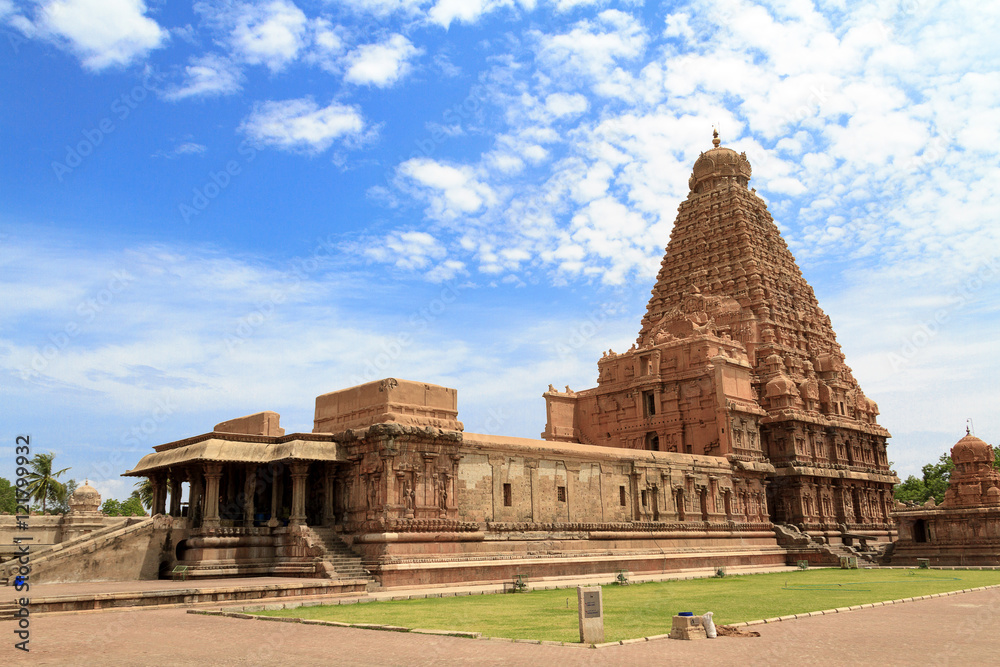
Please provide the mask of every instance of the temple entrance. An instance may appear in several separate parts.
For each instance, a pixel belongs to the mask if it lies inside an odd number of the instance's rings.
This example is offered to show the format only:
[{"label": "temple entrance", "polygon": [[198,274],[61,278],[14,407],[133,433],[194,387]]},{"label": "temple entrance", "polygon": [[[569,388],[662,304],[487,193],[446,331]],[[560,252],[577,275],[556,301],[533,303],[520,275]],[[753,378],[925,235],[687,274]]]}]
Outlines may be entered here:
[{"label": "temple entrance", "polygon": [[913,529],[913,540],[917,543],[927,543],[927,533],[925,519],[918,519],[914,522]]}]

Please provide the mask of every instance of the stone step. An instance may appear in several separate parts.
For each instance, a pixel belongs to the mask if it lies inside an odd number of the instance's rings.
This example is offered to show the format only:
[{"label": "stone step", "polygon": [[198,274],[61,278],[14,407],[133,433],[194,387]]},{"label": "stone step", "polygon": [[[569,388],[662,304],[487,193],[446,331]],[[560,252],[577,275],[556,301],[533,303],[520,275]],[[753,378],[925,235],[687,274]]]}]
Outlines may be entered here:
[{"label": "stone step", "polygon": [[318,545],[323,553],[323,559],[336,573],[338,577],[356,579],[361,578],[373,581],[369,572],[363,567],[362,559],[349,548],[339,537],[335,531],[330,528],[316,527],[309,527],[314,537],[319,541]]}]

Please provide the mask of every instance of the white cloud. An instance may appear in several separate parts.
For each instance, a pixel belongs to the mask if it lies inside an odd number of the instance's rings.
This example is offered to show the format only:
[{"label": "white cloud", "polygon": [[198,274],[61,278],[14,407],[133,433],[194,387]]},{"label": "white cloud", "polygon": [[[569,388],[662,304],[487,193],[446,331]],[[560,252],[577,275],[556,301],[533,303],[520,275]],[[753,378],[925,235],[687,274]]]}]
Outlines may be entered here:
[{"label": "white cloud", "polygon": [[424,6],[430,4],[432,0],[339,0],[342,4],[358,12],[371,14],[382,17],[397,13],[407,15],[414,15]]},{"label": "white cloud", "polygon": [[411,68],[410,61],[419,55],[422,51],[414,46],[407,38],[399,34],[395,34],[382,43],[362,45],[347,56],[347,69],[344,79],[349,82],[364,85],[374,85],[378,87],[387,87],[393,85],[405,76]]},{"label": "white cloud", "polygon": [[208,149],[205,145],[190,141],[187,141],[180,144],[168,151],[159,151],[153,154],[153,157],[161,157],[169,159],[175,159],[184,155],[198,155],[203,153]]},{"label": "white cloud", "polygon": [[680,37],[686,40],[694,38],[694,32],[689,23],[690,17],[687,13],[681,12],[682,13],[671,14],[666,17],[666,26],[663,33],[664,37]]},{"label": "white cloud", "polygon": [[166,93],[167,99],[177,100],[193,97],[204,97],[233,94],[240,91],[244,77],[239,67],[229,59],[215,54],[208,54],[192,59],[185,69],[185,80],[183,84],[172,88]]},{"label": "white cloud", "polygon": [[513,6],[512,0],[438,0],[428,13],[428,17],[431,22],[439,24],[445,28],[449,28],[452,22],[467,23],[475,23],[482,15],[500,8]]},{"label": "white cloud", "polygon": [[78,56],[85,67],[97,71],[113,66],[125,66],[142,59],[150,51],[161,47],[169,37],[169,33],[154,20],[146,16],[147,7],[143,0],[50,0],[40,5],[33,24],[22,16],[19,24],[31,36],[40,35],[64,45]]},{"label": "white cloud", "polygon": [[362,135],[365,125],[361,112],[357,107],[344,105],[334,102],[325,107],[320,107],[310,97],[283,101],[272,101],[256,104],[250,115],[244,120],[239,129],[259,144],[272,146],[285,150],[317,153],[326,150],[335,140],[357,138]]},{"label": "white cloud", "polygon": [[456,167],[426,158],[413,158],[401,164],[398,169],[400,176],[418,185],[418,190],[431,202],[431,212],[434,217],[452,221],[464,215],[474,214],[494,203],[496,198],[492,189],[477,179],[472,169],[467,167]]},{"label": "white cloud", "polygon": [[380,241],[375,242],[364,250],[365,255],[375,260],[391,264],[402,269],[425,269],[435,261],[445,257],[447,249],[435,238],[426,232],[412,231],[394,232]]},{"label": "white cloud", "polygon": [[594,91],[604,96],[621,97],[631,97],[626,73],[619,67],[620,63],[631,61],[642,55],[648,42],[648,36],[642,24],[629,14],[616,10],[604,10],[595,19],[578,21],[569,32],[558,34],[533,33],[538,43],[537,58],[548,68],[559,71],[564,76],[581,77],[592,82]]},{"label": "white cloud", "polygon": [[577,8],[584,7],[603,6],[607,4],[608,0],[555,0],[555,7],[557,11],[562,12],[570,11]]},{"label": "white cloud", "polygon": [[553,93],[548,96],[545,101],[546,109],[554,116],[558,118],[574,117],[582,114],[586,112],[589,106],[586,96],[579,94]]},{"label": "white cloud", "polygon": [[258,4],[239,2],[223,4],[200,2],[195,4],[195,10],[205,17],[206,22],[219,28],[224,34],[224,40],[231,48],[234,56],[250,64],[264,64],[272,71],[279,71],[297,58],[309,41],[308,19],[302,10],[290,0],[271,0]]}]

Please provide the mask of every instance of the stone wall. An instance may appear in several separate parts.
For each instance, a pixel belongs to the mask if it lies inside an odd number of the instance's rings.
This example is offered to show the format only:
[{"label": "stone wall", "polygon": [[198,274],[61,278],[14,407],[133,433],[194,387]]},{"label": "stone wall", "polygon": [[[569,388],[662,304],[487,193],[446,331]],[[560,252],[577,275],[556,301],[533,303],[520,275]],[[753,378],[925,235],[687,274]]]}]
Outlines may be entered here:
[{"label": "stone wall", "polygon": [[[27,521],[29,528],[25,530],[17,529],[17,521],[15,515],[0,515],[0,562],[17,552],[13,541],[15,537],[31,537],[32,549],[39,549],[61,543],[70,538],[76,536],[74,528],[66,521],[66,515],[34,515],[29,517]],[[123,521],[121,517],[88,517],[87,528],[96,530],[118,524]]]},{"label": "stone wall", "polygon": [[386,586],[503,580],[519,573],[534,576],[611,573],[620,568],[646,572],[720,565],[784,565],[786,552],[778,546],[769,520],[763,478],[774,469],[766,463],[664,452],[649,452],[381,424],[364,431],[335,436],[346,450],[348,462],[337,475],[343,499],[344,537],[363,558],[366,567]]},{"label": "stone wall", "polygon": [[[31,560],[31,583],[51,583],[93,581],[124,581],[158,579],[163,564],[171,561],[177,543],[186,533],[186,520],[162,516],[151,518],[133,518],[124,520],[125,525],[114,530],[103,530],[86,537],[59,545],[32,555]],[[2,573],[5,580],[14,576],[9,564],[5,564]]]},{"label": "stone wall", "polygon": [[898,523],[898,538],[893,547],[890,565],[916,565],[918,559],[929,559],[930,565],[955,566],[1000,566],[1000,507],[951,509],[931,507],[896,511],[894,517]]}]

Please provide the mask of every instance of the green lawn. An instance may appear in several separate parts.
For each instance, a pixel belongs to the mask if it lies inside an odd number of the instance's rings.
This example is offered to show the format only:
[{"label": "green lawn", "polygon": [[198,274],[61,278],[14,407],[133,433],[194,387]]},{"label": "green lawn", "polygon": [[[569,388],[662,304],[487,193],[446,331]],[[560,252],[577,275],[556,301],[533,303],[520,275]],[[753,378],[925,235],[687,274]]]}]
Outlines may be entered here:
[{"label": "green lawn", "polygon": [[[703,612],[713,611],[718,625],[992,585],[1000,583],[1000,571],[891,569],[869,570],[812,569],[802,571],[640,584],[623,587],[611,585],[603,587],[606,641],[669,633],[672,615],[682,611]],[[563,589],[512,594],[503,594],[312,607],[254,613],[262,615],[450,630],[478,631],[485,636],[574,642],[579,640],[576,589]]]}]

